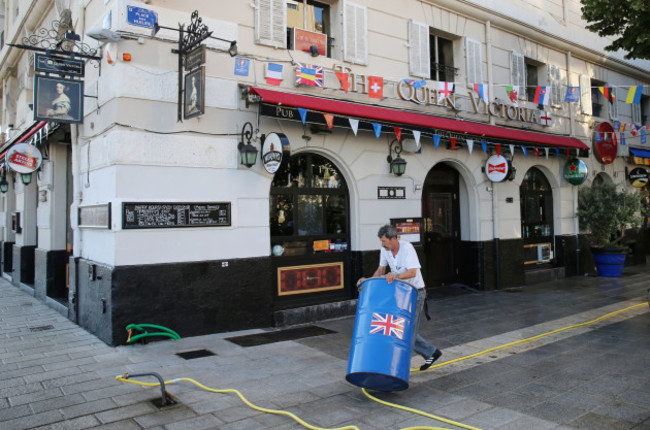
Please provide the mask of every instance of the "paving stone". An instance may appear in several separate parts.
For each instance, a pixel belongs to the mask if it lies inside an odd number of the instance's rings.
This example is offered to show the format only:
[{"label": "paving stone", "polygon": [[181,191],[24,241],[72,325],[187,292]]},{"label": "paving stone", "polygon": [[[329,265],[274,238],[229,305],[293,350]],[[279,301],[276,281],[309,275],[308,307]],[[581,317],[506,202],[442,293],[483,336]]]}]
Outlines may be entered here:
[{"label": "paving stone", "polygon": [[127,419],[129,420],[124,420],[110,423],[93,427],[93,430],[140,430],[143,428],[137,424],[133,419]]},{"label": "paving stone", "polygon": [[58,397],[63,396],[63,392],[57,388],[56,389],[42,390],[27,394],[18,395],[8,398],[9,403],[14,407],[18,405],[28,404],[34,402],[42,400],[50,399]]},{"label": "paving stone", "polygon": [[[165,430],[198,430],[223,428],[223,422],[213,415],[203,415],[205,416],[196,417],[170,424],[164,426]],[[267,427],[260,427],[258,422],[258,428],[269,428]]]},{"label": "paving stone", "polygon": [[53,424],[45,425],[47,426],[38,427],[38,429],[45,430],[78,430],[86,429],[97,426],[100,422],[93,416],[83,416],[78,418],[72,419],[67,419],[63,421]]},{"label": "paving stone", "polygon": [[67,407],[72,405],[84,403],[85,401],[84,397],[79,394],[58,397],[54,398],[30,403],[31,408],[34,413],[38,413],[50,410],[57,410],[61,408]]},{"label": "paving stone", "polygon": [[53,424],[63,420],[63,415],[58,411],[46,411],[38,414],[28,415],[23,417],[7,420],[2,423],[5,428],[13,430],[26,429],[30,429],[48,424]]},{"label": "paving stone", "polygon": [[635,423],[619,420],[608,416],[604,416],[596,413],[588,413],[568,423],[572,428],[582,430],[628,430],[634,428],[635,430],[638,428]]},{"label": "paving stone", "polygon": [[137,404],[119,407],[101,412],[96,413],[96,417],[104,424],[128,419],[139,416],[150,414],[158,411],[158,408],[150,402],[142,402]]},{"label": "paving stone", "polygon": [[174,405],[146,415],[141,415],[133,418],[140,426],[147,428],[155,426],[163,426],[167,424],[171,424],[191,418],[196,417],[195,413],[184,405]]}]

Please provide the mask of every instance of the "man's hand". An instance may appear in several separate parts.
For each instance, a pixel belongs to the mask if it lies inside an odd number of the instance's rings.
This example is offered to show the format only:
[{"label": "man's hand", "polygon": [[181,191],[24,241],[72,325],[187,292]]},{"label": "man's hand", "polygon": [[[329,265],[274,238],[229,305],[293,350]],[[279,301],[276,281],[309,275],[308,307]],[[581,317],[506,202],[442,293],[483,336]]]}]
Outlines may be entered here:
[{"label": "man's hand", "polygon": [[393,282],[394,280],[398,279],[398,275],[392,272],[389,272],[385,277],[386,280],[389,284]]},{"label": "man's hand", "polygon": [[356,286],[358,287],[368,278],[362,277],[361,277],[357,282]]}]

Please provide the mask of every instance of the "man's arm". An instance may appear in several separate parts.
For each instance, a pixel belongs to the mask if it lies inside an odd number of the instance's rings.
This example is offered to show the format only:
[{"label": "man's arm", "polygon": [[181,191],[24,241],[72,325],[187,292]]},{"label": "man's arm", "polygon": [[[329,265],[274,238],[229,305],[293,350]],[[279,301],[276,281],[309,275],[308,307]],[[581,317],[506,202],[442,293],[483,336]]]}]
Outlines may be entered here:
[{"label": "man's arm", "polygon": [[[379,277],[384,276],[384,275],[386,272],[386,266],[378,266],[378,267],[374,273],[373,273],[372,277]],[[357,286],[358,286],[366,280],[368,278],[362,277],[357,282]]]},{"label": "man's arm", "polygon": [[398,274],[391,272],[389,273],[385,276],[388,283],[391,283],[396,279],[404,280],[415,277],[417,273],[417,269],[413,268],[411,268],[406,271],[399,274]]}]

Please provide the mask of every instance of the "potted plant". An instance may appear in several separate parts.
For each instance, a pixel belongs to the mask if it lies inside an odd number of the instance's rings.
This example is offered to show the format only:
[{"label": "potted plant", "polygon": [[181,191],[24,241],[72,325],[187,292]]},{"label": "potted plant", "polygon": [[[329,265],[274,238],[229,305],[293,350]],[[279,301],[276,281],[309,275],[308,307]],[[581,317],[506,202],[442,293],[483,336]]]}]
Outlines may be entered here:
[{"label": "potted plant", "polygon": [[599,276],[616,277],[621,275],[628,248],[624,246],[623,241],[626,229],[634,229],[639,227],[642,221],[640,213],[641,207],[641,199],[638,193],[625,190],[618,191],[616,185],[612,183],[595,183],[589,188],[580,189],[578,199],[578,216],[581,229],[588,231],[592,247],[592,252]]}]

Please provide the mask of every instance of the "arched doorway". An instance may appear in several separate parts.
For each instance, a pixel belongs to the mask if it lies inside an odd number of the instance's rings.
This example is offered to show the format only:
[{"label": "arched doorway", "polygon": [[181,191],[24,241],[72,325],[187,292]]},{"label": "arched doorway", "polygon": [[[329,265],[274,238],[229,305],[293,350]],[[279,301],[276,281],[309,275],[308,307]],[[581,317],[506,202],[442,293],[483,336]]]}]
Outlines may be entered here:
[{"label": "arched doorway", "polygon": [[526,268],[537,268],[541,264],[547,264],[551,262],[553,253],[554,224],[553,219],[553,195],[551,186],[547,178],[538,168],[532,167],[527,172],[520,187],[521,234],[524,244],[524,263]]},{"label": "arched doorway", "polygon": [[460,246],[461,240],[460,221],[459,186],[459,173],[451,167],[444,164],[438,164],[428,172],[423,188],[422,203],[422,211],[424,222],[424,256],[423,273],[427,287],[453,284],[459,281],[460,263]]},{"label": "arched doorway", "polygon": [[269,214],[273,268],[276,274],[274,281],[274,308],[281,309],[348,299],[352,296],[351,282],[347,282],[349,276],[350,224],[348,187],[339,169],[327,158],[319,154],[303,153],[292,156],[276,173],[271,185]]}]

